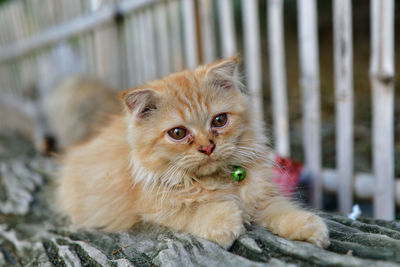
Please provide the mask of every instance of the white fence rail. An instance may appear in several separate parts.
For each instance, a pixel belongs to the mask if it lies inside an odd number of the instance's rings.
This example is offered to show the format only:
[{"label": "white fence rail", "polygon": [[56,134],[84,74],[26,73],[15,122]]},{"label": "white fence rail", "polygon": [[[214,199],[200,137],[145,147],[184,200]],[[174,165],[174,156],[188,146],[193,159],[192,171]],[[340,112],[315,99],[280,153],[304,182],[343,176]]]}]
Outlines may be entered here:
[{"label": "white fence rail", "polygon": [[339,208],[342,213],[350,213],[353,204],[353,198],[352,194],[353,190],[353,127],[353,64],[352,37],[352,21],[351,2],[344,0],[336,0],[333,2],[334,22],[334,43],[335,87],[336,109],[336,135],[337,139],[336,146],[336,160],[338,172],[339,186],[338,196]]},{"label": "white fence rail", "polygon": [[[243,54],[247,86],[252,97],[257,119],[263,121],[263,76],[261,37],[268,34],[269,68],[273,113],[275,149],[279,156],[290,156],[289,125],[285,62],[285,51],[283,25],[283,0],[267,0],[267,32],[260,32],[260,2],[256,0],[157,0],[112,0],[94,1],[66,0],[16,0],[3,5],[0,10],[0,60],[1,102],[32,84],[37,84],[41,90],[50,90],[56,78],[74,71],[82,71],[99,75],[118,88],[133,87],[146,81],[186,68],[193,68],[200,63],[208,63],[219,57],[230,57],[239,51]],[[394,95],[394,0],[371,0],[371,43],[372,47],[370,73],[373,95],[373,152],[374,174],[355,179],[353,167],[353,63],[351,1],[333,0],[335,73],[337,169],[333,175],[323,175],[321,163],[321,132],[319,62],[317,24],[317,0],[302,0],[297,2],[300,73],[300,81],[303,97],[303,144],[306,168],[314,179],[313,207],[321,208],[323,187],[338,192],[340,212],[348,213],[353,203],[353,190],[359,195],[373,196],[375,217],[393,220],[394,215],[395,195],[399,200],[400,190],[393,190],[400,183],[394,179],[393,133]],[[374,178],[376,186],[372,193],[363,184],[371,184]],[[61,73],[49,77],[48,69]],[[241,21],[242,29],[237,29],[236,21]],[[45,11],[39,7],[49,7]],[[243,45],[237,42],[243,39]],[[238,32],[243,32],[239,39]]]},{"label": "white fence rail", "polygon": [[371,42],[372,48],[370,68],[370,75],[372,87],[373,103],[373,167],[376,180],[374,199],[374,215],[378,218],[393,219],[394,215],[394,204],[393,200],[394,190],[394,138],[393,134],[394,116],[394,0],[371,0]]},{"label": "white fence rail", "polygon": [[315,207],[320,208],[322,204],[322,187],[321,164],[320,110],[320,91],[319,68],[318,42],[317,27],[317,13],[316,0],[302,0],[298,2],[298,23],[300,59],[301,83],[303,98],[303,146],[304,150],[306,167],[311,174],[314,180],[313,187],[313,197],[312,202]]},{"label": "white fence rail", "polygon": [[274,134],[276,146],[275,148],[278,155],[282,157],[287,157],[290,155],[289,126],[287,100],[285,56],[283,11],[283,0],[270,0],[268,3],[268,32],[269,50],[270,72],[272,103],[274,115]]}]

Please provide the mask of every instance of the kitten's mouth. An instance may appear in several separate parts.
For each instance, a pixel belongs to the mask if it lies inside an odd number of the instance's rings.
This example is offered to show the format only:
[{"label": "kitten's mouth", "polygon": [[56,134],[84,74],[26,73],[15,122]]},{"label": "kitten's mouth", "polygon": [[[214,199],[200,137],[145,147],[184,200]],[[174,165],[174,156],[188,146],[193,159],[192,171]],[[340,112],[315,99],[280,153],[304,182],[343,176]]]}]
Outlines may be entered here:
[{"label": "kitten's mouth", "polygon": [[198,164],[197,168],[194,173],[197,177],[208,176],[213,174],[219,171],[221,167],[220,162],[216,160],[211,158],[208,158],[203,160]]},{"label": "kitten's mouth", "polygon": [[200,160],[199,161],[197,164],[198,168],[207,167],[205,166],[216,164],[219,162],[218,160],[212,157],[206,157],[208,158],[204,158]]}]

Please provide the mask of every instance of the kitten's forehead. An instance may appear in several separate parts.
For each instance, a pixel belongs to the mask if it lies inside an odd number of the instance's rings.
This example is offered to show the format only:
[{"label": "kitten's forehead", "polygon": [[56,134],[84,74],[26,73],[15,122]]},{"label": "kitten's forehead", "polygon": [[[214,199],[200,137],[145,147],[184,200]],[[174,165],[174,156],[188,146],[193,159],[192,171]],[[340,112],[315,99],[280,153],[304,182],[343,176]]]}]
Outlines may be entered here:
[{"label": "kitten's forehead", "polygon": [[213,85],[212,80],[207,80],[206,68],[199,68],[193,71],[188,70],[178,73],[170,75],[161,80],[150,82],[147,86],[152,88],[156,91],[160,93],[162,101],[160,113],[163,120],[162,124],[166,124],[170,125],[183,123],[187,124],[200,126],[209,123],[211,117],[221,113],[235,111],[240,113],[245,108],[243,96],[236,90],[228,90],[224,88],[218,88]]},{"label": "kitten's forehead", "polygon": [[175,111],[175,116],[179,116],[180,119],[185,120],[190,120],[201,121],[208,120],[209,116],[217,112],[227,111],[231,108],[231,104],[226,101],[223,96],[228,97],[228,93],[220,92],[223,90],[217,90],[216,88],[212,88],[203,75],[196,72],[187,71],[168,77],[164,81],[165,89],[167,89],[166,93],[168,96],[167,100],[169,107],[172,112]]}]

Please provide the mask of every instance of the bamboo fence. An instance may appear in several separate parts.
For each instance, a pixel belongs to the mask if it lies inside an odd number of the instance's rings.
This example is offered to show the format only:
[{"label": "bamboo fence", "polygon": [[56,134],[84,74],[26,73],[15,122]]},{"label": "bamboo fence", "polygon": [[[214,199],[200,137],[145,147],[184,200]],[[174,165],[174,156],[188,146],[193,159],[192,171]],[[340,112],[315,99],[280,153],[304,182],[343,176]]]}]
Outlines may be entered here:
[{"label": "bamboo fence", "polygon": [[[247,87],[252,100],[256,119],[262,123],[264,117],[262,82],[267,70],[262,67],[262,36],[268,36],[269,72],[273,111],[273,137],[276,154],[285,157],[291,156],[290,143],[285,58],[283,23],[283,0],[267,0],[267,32],[260,32],[260,4],[258,0],[113,0],[14,0],[0,6],[0,103],[20,108],[28,116],[32,116],[32,107],[23,97],[26,89],[35,84],[42,94],[51,89],[58,80],[73,73],[82,72],[98,76],[116,88],[128,88],[185,68],[195,68],[198,64],[211,62],[221,57],[230,57],[238,52],[243,56]],[[297,0],[299,55],[303,110],[303,146],[306,169],[313,178],[313,207],[321,208],[323,189],[337,192],[339,196],[339,208],[342,213],[348,213],[353,205],[354,193],[357,197],[374,199],[374,214],[376,218],[393,219],[395,202],[400,196],[399,182],[394,180],[394,130],[394,0],[371,0],[371,55],[370,74],[373,96],[373,174],[354,174],[353,165],[353,70],[351,1],[333,0],[334,52],[336,111],[337,170],[323,170],[321,162],[321,129],[318,33],[317,28],[317,0]]]}]

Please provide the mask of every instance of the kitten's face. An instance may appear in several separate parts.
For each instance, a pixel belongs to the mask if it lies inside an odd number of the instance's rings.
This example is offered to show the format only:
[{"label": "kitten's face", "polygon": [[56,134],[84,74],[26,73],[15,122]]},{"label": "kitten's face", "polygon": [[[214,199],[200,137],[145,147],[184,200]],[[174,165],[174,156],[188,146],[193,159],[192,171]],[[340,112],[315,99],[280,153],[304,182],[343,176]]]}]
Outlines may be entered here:
[{"label": "kitten's face", "polygon": [[146,87],[129,91],[123,95],[129,111],[129,129],[128,139],[131,145],[134,161],[140,161],[141,165],[152,171],[164,173],[163,178],[170,184],[175,184],[183,182],[184,176],[197,177],[208,176],[224,168],[240,164],[243,145],[246,140],[242,140],[246,132],[251,131],[248,117],[246,97],[238,89],[234,74],[236,62],[233,58],[191,71],[187,71],[168,76],[162,80],[150,83]]}]

